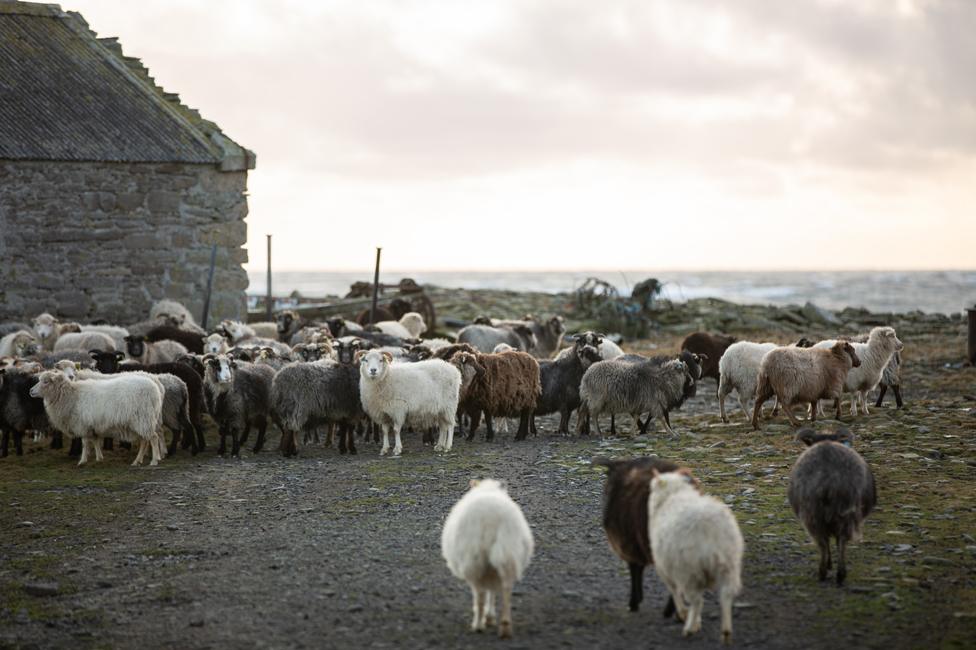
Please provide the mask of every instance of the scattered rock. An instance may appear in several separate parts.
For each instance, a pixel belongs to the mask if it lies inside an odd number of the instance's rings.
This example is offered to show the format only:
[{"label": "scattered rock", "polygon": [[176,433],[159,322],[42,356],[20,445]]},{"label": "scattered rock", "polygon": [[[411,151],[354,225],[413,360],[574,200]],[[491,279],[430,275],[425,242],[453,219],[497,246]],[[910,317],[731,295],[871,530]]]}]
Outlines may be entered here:
[{"label": "scattered rock", "polygon": [[27,594],[38,597],[44,597],[57,596],[60,592],[59,584],[55,582],[37,582],[35,583],[27,583],[23,585],[23,589]]},{"label": "scattered rock", "polygon": [[934,556],[924,556],[921,561],[924,564],[928,565],[951,566],[955,564],[952,561],[947,559]]}]

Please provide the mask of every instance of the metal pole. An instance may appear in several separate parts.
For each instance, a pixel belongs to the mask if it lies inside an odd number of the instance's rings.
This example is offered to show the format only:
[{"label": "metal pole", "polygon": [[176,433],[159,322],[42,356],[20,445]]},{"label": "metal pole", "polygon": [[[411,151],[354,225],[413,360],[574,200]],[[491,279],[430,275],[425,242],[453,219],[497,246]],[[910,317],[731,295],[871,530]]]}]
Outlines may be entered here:
[{"label": "metal pole", "polygon": [[370,324],[376,323],[376,311],[378,296],[379,274],[380,264],[381,248],[377,247],[376,252],[376,256],[373,287],[372,302],[370,312]]},{"label": "metal pole", "polygon": [[976,305],[972,308],[967,309],[968,315],[968,345],[967,354],[970,364],[976,365]]},{"label": "metal pole", "polygon": [[269,322],[273,320],[273,309],[272,286],[272,267],[271,262],[272,240],[272,234],[267,234],[267,281],[266,285],[267,289],[266,296],[266,318]]},{"label": "metal pole", "polygon": [[213,244],[211,251],[209,273],[208,277],[202,320],[202,326],[204,330],[208,330],[208,323],[212,288],[216,262],[217,250],[217,245]]}]

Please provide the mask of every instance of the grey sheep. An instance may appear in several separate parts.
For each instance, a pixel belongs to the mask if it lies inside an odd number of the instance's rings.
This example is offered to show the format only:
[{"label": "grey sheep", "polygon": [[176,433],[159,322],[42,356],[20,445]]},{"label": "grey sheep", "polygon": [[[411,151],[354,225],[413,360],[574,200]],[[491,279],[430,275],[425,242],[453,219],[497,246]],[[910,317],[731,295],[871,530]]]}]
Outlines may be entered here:
[{"label": "grey sheep", "polygon": [[825,580],[832,564],[830,541],[832,537],[837,540],[838,560],[836,579],[838,585],[843,584],[847,573],[846,562],[846,545],[852,540],[860,540],[863,521],[876,506],[876,491],[874,477],[868,465],[852,447],[853,435],[845,428],[841,427],[834,434],[818,434],[808,427],[798,432],[797,439],[809,446],[799,457],[791,471],[787,497],[794,512],[820,550],[819,579]]},{"label": "grey sheep", "polygon": [[271,367],[237,361],[226,355],[205,355],[204,360],[205,371],[204,380],[211,402],[211,412],[219,427],[220,441],[218,453],[222,455],[226,452],[226,438],[229,434],[232,439],[232,456],[238,456],[240,447],[246,440],[253,425],[258,428],[258,437],[252,452],[258,453],[264,445],[269,414],[273,417],[270,409],[272,384],[275,372]]},{"label": "grey sheep", "polygon": [[358,346],[339,340],[336,344],[339,362],[323,361],[311,363],[298,362],[284,367],[274,378],[271,395],[272,409],[282,428],[282,452],[286,457],[297,454],[297,436],[300,431],[310,434],[319,425],[339,425],[339,451],[344,454],[347,450],[355,455],[354,428],[364,417],[359,388],[359,367],[353,357]]},{"label": "grey sheep", "polygon": [[517,350],[531,353],[537,346],[536,338],[527,324],[520,323],[511,326],[501,327],[494,327],[490,325],[477,324],[469,325],[458,332],[457,343],[468,343],[482,353],[491,353],[497,344],[506,343]]},{"label": "grey sheep", "polygon": [[686,399],[694,394],[695,380],[687,364],[674,358],[660,365],[650,360],[642,361],[621,361],[614,359],[595,363],[584,374],[580,389],[581,403],[578,420],[578,431],[583,434],[585,418],[593,417],[596,422],[597,433],[601,433],[598,418],[603,413],[629,413],[637,422],[641,413],[649,413],[647,422],[642,425],[642,433],[653,419],[662,418],[665,429],[672,437],[678,437],[671,427],[668,412],[681,406]]}]

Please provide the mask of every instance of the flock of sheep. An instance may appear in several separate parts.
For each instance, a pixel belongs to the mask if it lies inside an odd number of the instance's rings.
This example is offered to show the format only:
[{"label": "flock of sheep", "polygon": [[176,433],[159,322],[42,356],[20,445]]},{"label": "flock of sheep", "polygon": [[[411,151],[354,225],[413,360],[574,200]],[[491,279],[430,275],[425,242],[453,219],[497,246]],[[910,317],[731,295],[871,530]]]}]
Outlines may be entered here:
[{"label": "flock of sheep", "polygon": [[[50,436],[56,449],[67,435],[82,464],[113,445],[139,443],[134,466],[149,452],[153,466],[180,447],[195,453],[205,449],[204,414],[216,421],[220,437],[219,453],[237,455],[253,429],[258,429],[253,452],[262,450],[270,423],[281,432],[279,451],[290,457],[325,431],[328,446],[337,433],[340,453],[356,453],[356,441],[383,439],[379,454],[401,455],[403,430],[416,431],[439,452],[451,451],[455,429],[473,439],[484,417],[488,441],[507,418],[518,418],[517,441],[535,432],[535,415],[560,413],[559,432],[567,435],[574,410],[577,433],[600,432],[600,415],[610,415],[612,432],[617,414],[629,414],[642,434],[656,420],[674,437],[669,414],[694,394],[705,376],[717,379],[720,414],[726,423],[725,400],[734,389],[747,419],[757,428],[764,404],[771,396],[796,426],[795,405],[807,408],[811,422],[821,413],[821,400],[830,400],[839,420],[841,396],[851,394],[851,416],[867,411],[866,394],[877,386],[892,387],[901,406],[898,376],[902,344],[891,327],[878,327],[862,338],[781,345],[741,341],[702,332],[687,336],[678,355],[649,357],[625,353],[605,336],[591,331],[575,334],[565,349],[563,318],[508,320],[480,319],[459,331],[455,340],[422,337],[428,330],[420,313],[402,310],[371,326],[339,318],[309,323],[294,311],[279,312],[275,323],[222,322],[215,332],[204,332],[180,303],[162,301],[154,305],[147,320],[127,327],[65,323],[45,313],[26,323],[0,323],[0,454],[6,457],[11,437],[19,456],[24,435]],[[653,564],[672,596],[667,611],[685,621],[685,635],[700,630],[703,590],[715,589],[720,599],[722,640],[731,640],[731,601],[739,590],[743,540],[728,506],[701,493],[691,470],[657,458],[614,460],[598,458],[593,463],[608,467],[603,523],[612,549],[631,567],[631,610],[642,602],[644,569]],[[523,513],[497,481],[480,481],[454,506],[443,527],[442,550],[450,570],[472,586],[475,631],[493,623],[497,601],[499,635],[511,635],[511,590],[527,566],[533,551],[532,533]],[[833,567],[830,538],[837,540],[837,582],[846,578],[846,543],[858,537],[862,521],[875,505],[875,486],[870,469],[851,446],[853,438],[843,427],[832,435],[803,430],[798,437],[809,446],[794,465],[787,498],[821,552],[820,579]],[[168,449],[163,438],[164,427],[173,433]]]}]

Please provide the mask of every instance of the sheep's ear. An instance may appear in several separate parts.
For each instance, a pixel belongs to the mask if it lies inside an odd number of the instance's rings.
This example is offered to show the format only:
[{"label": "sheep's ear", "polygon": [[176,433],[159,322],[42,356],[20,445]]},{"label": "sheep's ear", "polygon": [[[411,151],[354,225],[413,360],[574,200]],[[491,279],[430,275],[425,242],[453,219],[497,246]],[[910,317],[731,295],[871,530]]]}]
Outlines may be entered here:
[{"label": "sheep's ear", "polygon": [[116,353],[115,351],[115,358],[120,361],[124,359],[125,358],[125,354],[121,351],[117,351]]},{"label": "sheep's ear", "polygon": [[690,484],[696,488],[700,488],[700,482],[697,478],[693,476],[690,469],[686,468],[681,468],[676,472],[683,477],[686,482]]},{"label": "sheep's ear", "polygon": [[700,361],[707,361],[709,358],[707,354],[699,353],[693,353],[699,362]]},{"label": "sheep's ear", "polygon": [[357,350],[355,353],[354,357],[354,361],[358,363],[361,362],[362,359],[366,353],[366,351],[364,350]]},{"label": "sheep's ear", "polygon": [[471,479],[469,482],[469,488],[473,488],[477,487],[480,483],[481,481],[477,479]]},{"label": "sheep's ear", "polygon": [[814,429],[808,428],[804,428],[797,432],[796,439],[801,442],[803,442],[806,446],[810,446],[819,440],[819,439]]},{"label": "sheep's ear", "polygon": [[97,360],[98,357],[100,353],[100,350],[90,350],[88,353],[91,358]]},{"label": "sheep's ear", "polygon": [[381,353],[384,359],[385,359],[387,363],[392,363],[393,361],[393,355],[390,353],[385,351]]}]

